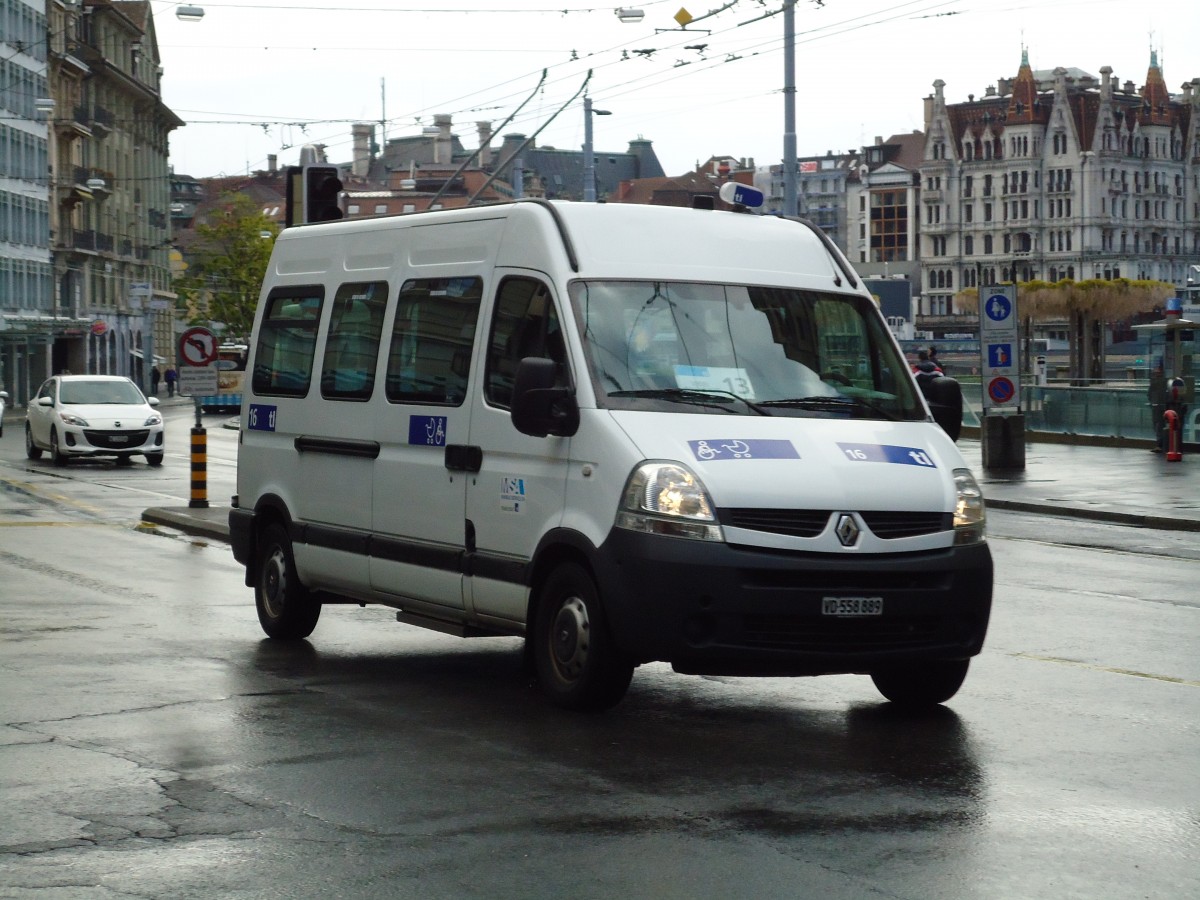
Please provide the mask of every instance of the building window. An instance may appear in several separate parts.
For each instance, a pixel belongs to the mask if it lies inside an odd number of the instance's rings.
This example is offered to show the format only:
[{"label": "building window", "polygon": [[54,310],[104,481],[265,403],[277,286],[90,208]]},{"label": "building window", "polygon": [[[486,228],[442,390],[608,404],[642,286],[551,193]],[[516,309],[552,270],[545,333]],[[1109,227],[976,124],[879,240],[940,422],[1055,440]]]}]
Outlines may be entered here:
[{"label": "building window", "polygon": [[907,190],[871,190],[870,195],[870,238],[871,262],[907,261],[908,223]]}]

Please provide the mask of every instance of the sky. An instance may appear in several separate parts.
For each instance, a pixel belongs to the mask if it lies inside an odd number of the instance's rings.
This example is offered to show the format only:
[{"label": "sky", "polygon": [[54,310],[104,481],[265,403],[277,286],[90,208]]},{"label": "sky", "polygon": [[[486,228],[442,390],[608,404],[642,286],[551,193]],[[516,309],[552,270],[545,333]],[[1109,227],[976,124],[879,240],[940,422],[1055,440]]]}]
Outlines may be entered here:
[{"label": "sky", "polygon": [[[264,170],[272,153],[280,166],[297,164],[302,144],[326,144],[329,162],[350,162],[352,122],[375,121],[378,139],[419,134],[439,114],[451,114],[454,132],[468,150],[478,147],[476,121],[490,121],[497,135],[538,133],[537,146],[579,150],[585,139],[583,95],[611,115],[593,115],[593,144],[598,153],[625,151],[631,139],[650,139],[667,175],[685,174],[714,155],[753,160],[758,167],[779,163],[785,149],[783,0],[659,0],[626,6],[645,13],[637,24],[622,24],[613,7],[580,0],[273,0],[197,3],[206,13],[199,22],[182,22],[174,14],[179,3],[152,0],[167,106],[189,124],[171,133],[170,157],[174,172],[202,178]],[[1034,70],[1073,66],[1096,76],[1106,64],[1121,81],[1143,85],[1154,49],[1171,92],[1200,74],[1200,17],[1193,0],[1010,0],[808,0],[795,4],[796,139],[798,156],[844,153],[888,136],[923,129],[924,99],[941,78],[949,104],[980,96],[999,79],[1015,77],[1025,47]],[[681,8],[695,18],[684,30],[674,18]]]}]

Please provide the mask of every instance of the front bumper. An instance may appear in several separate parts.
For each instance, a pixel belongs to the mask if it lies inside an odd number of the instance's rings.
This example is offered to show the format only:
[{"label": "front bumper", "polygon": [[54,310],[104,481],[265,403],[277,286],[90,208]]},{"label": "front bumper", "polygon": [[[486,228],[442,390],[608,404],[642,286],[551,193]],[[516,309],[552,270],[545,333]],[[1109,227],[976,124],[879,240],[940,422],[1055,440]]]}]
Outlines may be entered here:
[{"label": "front bumper", "polygon": [[[981,651],[990,615],[993,569],[987,543],[931,551],[872,555],[796,553],[643,534],[614,528],[595,559],[600,589],[617,646],[640,662],[656,660],[670,662],[676,670],[693,674],[778,675],[861,673],[891,663],[969,658]],[[868,597],[882,599],[882,615],[845,618],[822,614],[822,601],[826,598]]]},{"label": "front bumper", "polygon": [[164,444],[162,426],[130,429],[64,428],[59,446],[60,452],[68,456],[123,456],[162,453]]}]

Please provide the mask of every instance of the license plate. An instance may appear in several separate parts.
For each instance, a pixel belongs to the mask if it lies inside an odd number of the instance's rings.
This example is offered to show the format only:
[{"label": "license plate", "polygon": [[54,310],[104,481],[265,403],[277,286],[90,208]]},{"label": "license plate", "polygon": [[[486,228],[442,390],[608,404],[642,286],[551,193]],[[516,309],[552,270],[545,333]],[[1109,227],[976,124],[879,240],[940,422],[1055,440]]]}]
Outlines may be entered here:
[{"label": "license plate", "polygon": [[824,597],[822,601],[822,614],[829,616],[849,617],[866,616],[878,616],[882,615],[883,602],[881,597]]},{"label": "license plate", "polygon": [[128,436],[124,435],[112,435],[109,440],[113,443],[125,443],[129,440]]}]

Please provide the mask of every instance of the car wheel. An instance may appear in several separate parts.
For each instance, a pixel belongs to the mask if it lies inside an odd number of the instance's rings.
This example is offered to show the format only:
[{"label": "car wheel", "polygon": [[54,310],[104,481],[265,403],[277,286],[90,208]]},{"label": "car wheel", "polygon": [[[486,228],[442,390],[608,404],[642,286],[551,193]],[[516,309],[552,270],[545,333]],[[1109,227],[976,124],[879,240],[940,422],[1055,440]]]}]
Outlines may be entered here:
[{"label": "car wheel", "polygon": [[898,705],[913,707],[937,705],[944,702],[954,696],[964,681],[969,668],[969,660],[924,662],[881,669],[872,672],[871,677],[876,687],[884,697]]},{"label": "car wheel", "polygon": [[304,638],[312,633],[320,616],[321,606],[301,583],[296,572],[290,538],[283,525],[276,523],[265,528],[259,538],[259,549],[255,588],[256,607],[262,629],[271,638],[292,640]]},{"label": "car wheel", "polygon": [[146,462],[151,466],[156,467],[163,465],[164,454],[160,452],[156,453],[149,453],[145,455]]},{"label": "car wheel", "polygon": [[59,445],[59,441],[56,429],[52,428],[50,438],[50,457],[55,466],[65,466],[68,462],[68,457],[62,453]]},{"label": "car wheel", "polygon": [[595,711],[607,709],[619,702],[626,692],[632,678],[634,664],[617,650],[609,632],[595,583],[587,571],[576,563],[565,563],[551,573],[539,592],[533,631],[533,655],[540,683],[551,702],[562,708]]},{"label": "car wheel", "polygon": [[34,443],[30,426],[26,423],[25,430],[25,436],[26,454],[29,459],[35,460],[40,459],[43,453],[42,449]]}]

